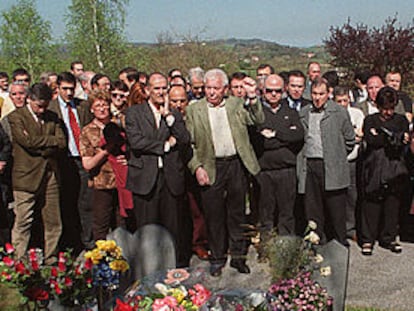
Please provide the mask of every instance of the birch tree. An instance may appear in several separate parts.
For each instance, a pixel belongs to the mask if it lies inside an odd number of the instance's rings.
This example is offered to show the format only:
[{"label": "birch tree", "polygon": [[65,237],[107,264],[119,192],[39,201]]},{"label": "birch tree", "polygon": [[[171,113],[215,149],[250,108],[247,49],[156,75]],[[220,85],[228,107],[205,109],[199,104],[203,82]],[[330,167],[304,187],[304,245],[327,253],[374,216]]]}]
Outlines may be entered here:
[{"label": "birch tree", "polygon": [[117,72],[123,63],[122,57],[126,55],[126,40],[124,36],[125,16],[125,8],[130,0],[72,0],[66,19],[66,26],[65,39],[70,53],[73,59],[78,59],[84,62],[88,70],[93,70],[109,74]]}]

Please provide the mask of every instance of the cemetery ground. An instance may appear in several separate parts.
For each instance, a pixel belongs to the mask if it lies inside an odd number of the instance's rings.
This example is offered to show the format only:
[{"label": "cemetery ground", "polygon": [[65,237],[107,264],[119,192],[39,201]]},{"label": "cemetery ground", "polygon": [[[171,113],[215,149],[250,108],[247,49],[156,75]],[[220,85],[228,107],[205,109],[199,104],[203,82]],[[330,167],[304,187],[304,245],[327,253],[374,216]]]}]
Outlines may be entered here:
[{"label": "cemetery ground", "polygon": [[[402,254],[396,254],[376,246],[372,256],[362,256],[356,243],[351,242],[350,252],[346,307],[346,311],[409,311],[414,310],[414,288],[413,284],[414,274],[414,244],[402,242],[403,250]],[[270,272],[267,263],[259,263],[255,260],[256,252],[252,246],[248,256],[248,263],[252,270],[250,274],[240,274],[227,264],[221,277],[215,278],[208,276],[204,284],[207,288],[211,287],[223,289],[239,288],[256,289],[266,289],[270,283]],[[19,293],[0,284],[0,310],[5,311],[19,310]],[[191,267],[202,267],[208,269],[208,262],[201,261],[193,255],[191,262]]]}]

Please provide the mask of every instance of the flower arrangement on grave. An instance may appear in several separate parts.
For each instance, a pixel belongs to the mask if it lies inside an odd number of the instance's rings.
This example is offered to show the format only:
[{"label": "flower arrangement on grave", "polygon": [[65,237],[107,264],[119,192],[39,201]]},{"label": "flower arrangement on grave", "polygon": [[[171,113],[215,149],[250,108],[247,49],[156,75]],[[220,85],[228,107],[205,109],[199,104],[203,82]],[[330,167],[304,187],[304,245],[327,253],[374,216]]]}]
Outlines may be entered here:
[{"label": "flower arrangement on grave", "polygon": [[142,310],[165,311],[192,311],[199,310],[199,308],[207,302],[211,295],[211,292],[199,283],[190,286],[186,286],[181,283],[191,275],[184,269],[173,269],[168,271],[164,282],[160,282],[156,283],[150,292],[142,288],[142,291],[134,289],[129,291],[129,292],[123,300],[117,299],[114,311],[129,311]]},{"label": "flower arrangement on grave", "polygon": [[267,293],[267,299],[270,310],[278,311],[305,310],[332,310],[333,298],[329,296],[326,290],[320,286],[320,284],[312,279],[312,274],[317,272],[324,276],[329,276],[331,272],[330,266],[323,266],[323,257],[317,253],[316,246],[320,243],[320,238],[315,231],[317,227],[316,222],[310,221],[305,231],[304,238],[285,237],[277,236],[270,240],[267,246],[267,250],[268,256],[272,270],[273,283],[270,287]]},{"label": "flower arrangement on grave", "polygon": [[109,290],[116,290],[119,286],[120,274],[128,270],[129,266],[127,262],[122,255],[122,249],[118,246],[114,240],[98,240],[94,249],[85,253],[85,259],[92,264],[93,284],[95,286],[102,287]]},{"label": "flower arrangement on grave", "polygon": [[58,300],[60,305],[72,307],[76,305],[83,305],[93,300],[91,265],[83,260],[73,260],[70,251],[59,253],[56,263],[49,266],[44,264],[43,250],[37,248],[29,249],[26,255],[21,258],[17,258],[14,247],[10,244],[6,242],[6,246],[0,248],[0,274],[2,283],[17,289],[21,294],[23,299],[22,303],[30,308],[29,302],[32,302],[34,309],[41,308],[47,306],[50,300]]}]

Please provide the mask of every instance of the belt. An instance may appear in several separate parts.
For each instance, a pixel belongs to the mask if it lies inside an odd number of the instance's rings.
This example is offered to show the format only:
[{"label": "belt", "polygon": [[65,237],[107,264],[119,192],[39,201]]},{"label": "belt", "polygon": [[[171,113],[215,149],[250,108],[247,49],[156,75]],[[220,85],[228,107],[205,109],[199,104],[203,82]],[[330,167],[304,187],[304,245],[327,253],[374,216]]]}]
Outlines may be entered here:
[{"label": "belt", "polygon": [[215,158],[217,162],[218,161],[230,161],[238,159],[240,157],[236,154],[234,155],[222,157],[217,157]]}]

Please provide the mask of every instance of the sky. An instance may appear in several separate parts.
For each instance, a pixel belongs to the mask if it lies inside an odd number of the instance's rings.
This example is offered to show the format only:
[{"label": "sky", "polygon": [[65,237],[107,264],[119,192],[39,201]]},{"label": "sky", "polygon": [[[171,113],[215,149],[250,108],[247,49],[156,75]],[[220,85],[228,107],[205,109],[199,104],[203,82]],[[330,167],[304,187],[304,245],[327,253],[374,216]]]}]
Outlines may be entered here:
[{"label": "sky", "polygon": [[[285,45],[304,47],[322,44],[323,40],[329,37],[329,30],[331,26],[342,26],[349,18],[353,25],[362,23],[371,27],[380,27],[388,17],[396,16],[400,24],[404,26],[413,21],[414,13],[414,0],[259,0],[130,0],[127,10],[125,33],[129,41],[155,43],[158,34],[168,31],[174,34],[197,36],[204,40],[233,38],[244,39],[251,39],[256,38],[270,41]],[[52,23],[53,35],[55,39],[63,35],[65,28],[63,17],[66,13],[71,0],[36,0],[37,8],[41,16]],[[0,12],[8,9],[18,1],[12,0],[0,0]]]}]

